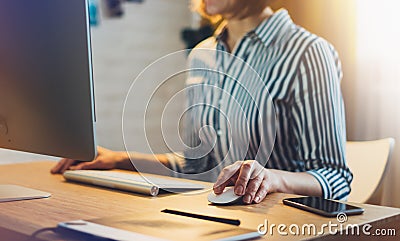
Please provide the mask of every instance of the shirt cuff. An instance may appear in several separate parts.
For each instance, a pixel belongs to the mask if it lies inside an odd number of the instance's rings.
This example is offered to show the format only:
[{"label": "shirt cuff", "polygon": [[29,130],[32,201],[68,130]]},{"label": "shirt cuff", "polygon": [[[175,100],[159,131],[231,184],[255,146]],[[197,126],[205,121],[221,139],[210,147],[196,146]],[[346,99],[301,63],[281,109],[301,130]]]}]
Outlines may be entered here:
[{"label": "shirt cuff", "polygon": [[322,194],[323,198],[327,199],[331,199],[332,197],[332,193],[331,188],[327,179],[325,175],[328,170],[324,169],[318,169],[314,170],[311,170],[306,172],[312,175],[316,178],[320,185],[322,190]]},{"label": "shirt cuff", "polygon": [[183,173],[183,169],[185,165],[185,160],[183,152],[175,152],[171,153],[167,153],[165,154],[172,170],[173,171],[172,175],[175,177],[179,177],[179,175]]}]

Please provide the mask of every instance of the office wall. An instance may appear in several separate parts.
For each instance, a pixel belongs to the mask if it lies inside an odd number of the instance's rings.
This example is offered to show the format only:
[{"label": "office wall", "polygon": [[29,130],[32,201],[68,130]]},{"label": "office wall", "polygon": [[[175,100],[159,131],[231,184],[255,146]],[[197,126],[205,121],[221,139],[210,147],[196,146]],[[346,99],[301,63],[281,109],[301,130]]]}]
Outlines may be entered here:
[{"label": "office wall", "polygon": [[[400,207],[400,193],[398,193],[400,180],[400,109],[398,105],[400,101],[400,48],[396,46],[400,39],[400,34],[396,25],[400,20],[397,11],[399,4],[397,0],[384,0],[379,2],[371,0],[304,0],[300,1],[292,0],[272,1],[275,8],[284,7],[288,9],[296,23],[321,36],[333,43],[340,55],[343,66],[344,77],[342,83],[342,87],[346,108],[347,135],[349,140],[368,140],[394,136],[398,142],[395,148],[384,184],[384,197],[383,204]],[[373,169],[374,165],[367,165],[364,167]]]},{"label": "office wall", "polygon": [[354,129],[354,138],[368,138],[372,139],[390,136],[395,138],[397,142],[394,151],[391,164],[386,177],[386,187],[384,190],[384,204],[400,207],[400,170],[400,110],[399,106],[400,100],[400,48],[398,44],[400,41],[400,28],[397,26],[400,21],[400,17],[398,11],[400,4],[399,0],[381,0],[377,7],[377,2],[372,0],[357,0],[357,68],[356,89],[358,90],[355,94],[357,112],[353,116],[353,122],[357,124]]},{"label": "office wall", "polygon": [[[192,17],[186,0],[146,0],[140,4],[126,1],[123,5],[125,13],[122,18],[108,19],[102,19],[99,26],[92,28],[93,60],[96,97],[97,123],[97,132],[99,144],[114,150],[124,150],[124,145],[122,134],[122,119],[123,105],[129,88],[139,74],[148,66],[158,59],[168,54],[186,48],[180,37],[180,32],[182,28],[190,26]],[[129,145],[132,151],[151,152],[143,132],[143,119],[146,106],[137,105],[128,107],[125,119],[130,121],[124,125],[129,127],[129,132],[125,134],[136,137],[130,139]],[[148,118],[147,138],[151,140],[156,152],[166,151],[160,132],[156,130],[161,120],[161,113],[153,113],[152,118]],[[142,77],[135,85],[135,90],[144,89],[151,84],[160,80],[158,75],[178,65],[182,65],[186,61],[183,57],[177,62],[170,62],[159,69],[150,69],[145,81]],[[164,88],[153,100],[162,103],[168,101],[168,88]],[[146,99],[151,96],[145,96],[142,91],[135,91],[135,98]],[[181,81],[172,84],[171,88],[178,88],[185,83]],[[172,129],[168,127],[164,128],[168,131]],[[172,126],[175,123],[168,123]]]}]

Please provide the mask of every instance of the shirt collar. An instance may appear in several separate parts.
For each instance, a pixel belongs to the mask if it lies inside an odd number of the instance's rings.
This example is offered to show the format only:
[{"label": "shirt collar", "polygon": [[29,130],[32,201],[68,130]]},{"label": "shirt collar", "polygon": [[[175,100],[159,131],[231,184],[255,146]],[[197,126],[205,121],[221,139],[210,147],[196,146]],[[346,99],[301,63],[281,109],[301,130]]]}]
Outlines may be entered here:
[{"label": "shirt collar", "polygon": [[260,23],[252,32],[267,46],[276,39],[282,36],[289,29],[294,26],[294,24],[288,13],[288,11],[284,9],[281,9],[276,12],[269,18]]},{"label": "shirt collar", "polygon": [[[289,29],[294,26],[294,24],[286,9],[281,9],[277,11],[271,16],[267,19],[263,21],[253,30],[247,33],[246,36],[256,36],[267,46],[277,38]],[[222,22],[216,30],[214,35],[218,42],[225,40],[227,35],[226,22]]]}]

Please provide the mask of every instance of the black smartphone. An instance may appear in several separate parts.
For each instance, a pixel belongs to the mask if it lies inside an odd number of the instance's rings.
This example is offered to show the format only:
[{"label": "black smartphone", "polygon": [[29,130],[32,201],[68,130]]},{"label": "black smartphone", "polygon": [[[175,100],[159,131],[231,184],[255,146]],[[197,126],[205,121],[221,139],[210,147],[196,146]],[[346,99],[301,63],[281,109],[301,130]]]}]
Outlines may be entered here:
[{"label": "black smartphone", "polygon": [[362,214],[364,211],[364,209],[359,207],[354,206],[343,203],[337,201],[325,199],[321,197],[301,197],[297,198],[287,198],[282,201],[286,205],[294,207],[328,217],[335,217],[340,213],[344,213],[347,215],[353,215]]}]

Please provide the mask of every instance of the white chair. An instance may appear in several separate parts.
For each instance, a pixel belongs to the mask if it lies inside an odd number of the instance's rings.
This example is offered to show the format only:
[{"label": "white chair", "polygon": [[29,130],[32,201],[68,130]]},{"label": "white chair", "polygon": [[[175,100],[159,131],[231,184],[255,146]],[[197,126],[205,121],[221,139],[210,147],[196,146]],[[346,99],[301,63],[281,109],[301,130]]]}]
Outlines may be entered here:
[{"label": "white chair", "polygon": [[395,142],[393,138],[384,139],[369,141],[348,141],[346,144],[346,156],[348,165],[354,176],[351,186],[352,190],[347,201],[362,203],[381,204],[384,177],[390,162],[391,155]]}]

